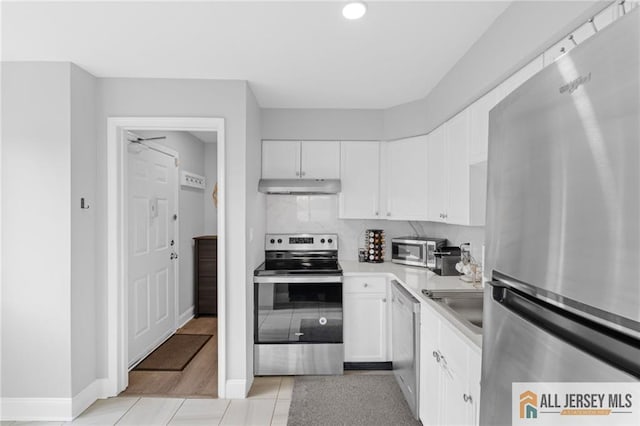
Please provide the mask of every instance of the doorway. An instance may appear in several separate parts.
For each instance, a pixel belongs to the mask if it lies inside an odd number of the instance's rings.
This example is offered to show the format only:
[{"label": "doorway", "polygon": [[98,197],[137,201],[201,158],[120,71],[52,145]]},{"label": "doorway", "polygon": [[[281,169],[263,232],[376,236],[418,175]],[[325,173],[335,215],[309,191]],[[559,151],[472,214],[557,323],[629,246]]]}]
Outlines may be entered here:
[{"label": "doorway", "polygon": [[158,131],[127,131],[126,184],[128,256],[127,275],[128,299],[128,353],[129,381],[127,389],[119,395],[135,396],[148,395],[191,397],[217,397],[217,317],[217,273],[217,206],[213,197],[217,175],[217,133],[211,132]]},{"label": "doorway", "polygon": [[[214,338],[217,366],[215,359],[203,374],[217,375],[216,385],[218,397],[223,398],[225,391],[225,352],[216,348],[224,348],[225,279],[224,184],[224,120],[219,118],[109,118],[108,123],[108,277],[108,363],[107,394],[114,396],[126,389],[129,384],[128,368],[131,362],[137,362],[145,350],[136,347],[136,343],[128,339],[129,333],[141,336],[154,327],[149,324],[149,318],[173,320],[171,327],[150,333],[140,345],[153,347],[179,328],[177,334],[199,334],[193,331],[213,326],[216,330]],[[136,158],[136,167],[132,167],[127,160],[128,151],[126,141],[128,132],[214,132],[217,137],[216,155],[218,159],[216,176],[217,186],[216,196],[218,204],[216,225],[218,246],[217,265],[217,317],[203,322],[199,318],[190,323],[193,312],[185,312],[179,304],[180,286],[180,274],[178,264],[180,245],[180,234],[176,228],[171,239],[171,223],[179,220],[170,214],[163,216],[171,201],[168,192],[161,194],[157,190],[138,198],[139,207],[128,211],[128,191],[127,172],[138,173],[137,166],[149,170],[167,170],[173,160],[177,166],[180,160],[172,149],[141,149],[154,152]],[[127,284],[129,273],[134,265],[129,252],[137,249],[135,239],[130,243],[127,233],[128,222],[137,220],[144,224],[147,217],[157,224],[145,227],[154,233],[155,239],[146,238],[161,249],[163,263],[165,255],[178,257],[166,268],[155,268],[163,272],[143,279],[129,292]],[[146,283],[154,280],[161,292],[152,293]],[[168,302],[166,296],[176,294],[174,304]],[[183,179],[174,167],[176,179]],[[183,250],[189,250],[191,246],[183,243]],[[160,180],[171,180],[164,173]],[[155,142],[144,144],[157,148]],[[171,275],[175,280],[172,286]]]}]

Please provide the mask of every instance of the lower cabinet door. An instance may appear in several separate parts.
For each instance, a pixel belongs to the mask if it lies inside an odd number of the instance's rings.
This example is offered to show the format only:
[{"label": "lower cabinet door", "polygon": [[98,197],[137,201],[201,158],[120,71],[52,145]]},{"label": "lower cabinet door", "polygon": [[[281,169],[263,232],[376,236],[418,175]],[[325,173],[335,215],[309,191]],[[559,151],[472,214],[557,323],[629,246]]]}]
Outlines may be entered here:
[{"label": "lower cabinet door", "polygon": [[455,426],[470,425],[474,422],[470,417],[470,412],[468,400],[464,397],[468,394],[468,387],[466,378],[462,372],[457,371],[452,368],[447,366],[443,366],[441,375],[442,409],[441,411],[440,424],[444,426],[447,425]]},{"label": "lower cabinet door", "polygon": [[440,424],[439,418],[441,407],[441,356],[439,350],[440,328],[441,327],[440,320],[430,309],[424,306],[421,310],[421,323],[420,388],[420,404],[419,411],[420,419],[424,426],[436,426]]},{"label": "lower cabinet door", "polygon": [[387,346],[387,304],[386,293],[345,293],[343,297],[343,323],[345,358],[345,362],[382,362],[389,361]]}]

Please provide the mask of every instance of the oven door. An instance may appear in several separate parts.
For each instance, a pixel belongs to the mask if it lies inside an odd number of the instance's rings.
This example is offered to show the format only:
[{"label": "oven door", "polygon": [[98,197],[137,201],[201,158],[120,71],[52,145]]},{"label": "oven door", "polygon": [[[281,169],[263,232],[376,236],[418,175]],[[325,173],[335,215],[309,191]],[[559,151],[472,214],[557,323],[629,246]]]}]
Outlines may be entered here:
[{"label": "oven door", "polygon": [[254,340],[255,344],[312,343],[343,343],[342,322],[342,284],[340,276],[307,276],[303,277],[289,276],[272,276],[270,277],[254,277],[254,293],[255,308],[254,323]]}]

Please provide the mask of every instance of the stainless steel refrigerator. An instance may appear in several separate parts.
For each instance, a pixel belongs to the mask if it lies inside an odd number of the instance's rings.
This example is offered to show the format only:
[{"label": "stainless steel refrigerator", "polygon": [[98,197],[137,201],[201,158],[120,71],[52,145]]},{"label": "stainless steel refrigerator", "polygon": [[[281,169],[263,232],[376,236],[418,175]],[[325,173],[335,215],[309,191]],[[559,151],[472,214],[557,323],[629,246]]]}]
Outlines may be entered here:
[{"label": "stainless steel refrigerator", "polygon": [[498,104],[490,113],[490,130],[485,267],[485,276],[491,280],[485,287],[485,300],[480,422],[484,425],[512,424],[512,382],[618,382],[639,381],[640,372],[640,9],[635,9],[544,69]]}]

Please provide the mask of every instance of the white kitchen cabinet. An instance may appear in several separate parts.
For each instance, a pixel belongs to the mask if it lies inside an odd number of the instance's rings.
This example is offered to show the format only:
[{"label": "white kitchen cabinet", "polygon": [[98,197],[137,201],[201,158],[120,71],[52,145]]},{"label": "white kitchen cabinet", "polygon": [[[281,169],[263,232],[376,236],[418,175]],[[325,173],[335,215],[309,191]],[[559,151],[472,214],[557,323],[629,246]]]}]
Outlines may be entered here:
[{"label": "white kitchen cabinet", "polygon": [[448,192],[447,160],[446,162],[447,154],[445,139],[445,126],[442,125],[430,133],[427,137],[427,192],[428,196],[427,211],[427,220],[432,221],[440,222],[444,221],[444,212],[447,210]]},{"label": "white kitchen cabinet", "polygon": [[489,127],[489,113],[494,106],[498,103],[499,99],[498,90],[495,88],[469,106],[470,122],[470,135],[468,155],[468,160],[469,164],[473,164],[484,161],[487,161],[488,155]]},{"label": "white kitchen cabinet", "polygon": [[574,45],[572,41],[568,37],[561,40],[552,46],[544,52],[543,57],[544,66],[550,65],[557,59],[566,53],[573,49]]},{"label": "white kitchen cabinet", "polygon": [[385,216],[384,204],[381,200],[380,171],[381,173],[380,155],[381,143],[376,141],[344,141],[339,144],[341,149],[340,156],[340,171],[342,190],[339,196],[339,218],[344,219],[379,219]]},{"label": "white kitchen cabinet", "polygon": [[345,362],[385,362],[390,361],[389,341],[388,337],[389,321],[388,285],[385,277],[367,276],[360,276],[356,277],[345,277],[343,284],[343,336],[345,355]]},{"label": "white kitchen cabinet", "polygon": [[307,179],[336,179],[340,178],[340,142],[336,141],[301,141],[301,177]]},{"label": "white kitchen cabinet", "polygon": [[284,141],[266,140],[262,142],[262,177],[266,179],[275,178],[295,179],[300,177],[300,141]]},{"label": "white kitchen cabinet", "polygon": [[[447,122],[430,133],[427,137],[427,192],[428,196],[427,211],[427,220],[432,221],[463,225],[484,225],[484,211],[486,200],[482,196],[485,190],[477,186],[486,184],[486,161],[484,168],[478,168],[470,165],[468,160],[470,140],[470,109],[467,108]],[[484,175],[477,173],[484,171]]]},{"label": "white kitchen cabinet", "polygon": [[[590,37],[605,28],[623,15],[622,6],[617,2],[613,2],[612,4],[593,17],[593,22],[587,22],[575,30],[574,32],[558,42],[544,52],[544,66],[550,65],[558,58],[571,50],[585,41]],[[638,2],[631,2],[627,1],[624,6],[627,12],[638,6]]]},{"label": "white kitchen cabinet", "polygon": [[420,418],[424,426],[439,425],[477,425],[479,420],[478,416],[480,392],[480,356],[478,351],[463,340],[447,321],[443,319],[431,309],[423,305],[421,316],[421,337],[422,341],[421,350],[421,369],[420,378],[421,384],[420,411]]},{"label": "white kitchen cabinet", "polygon": [[544,62],[543,55],[539,55],[512,75],[499,85],[497,89],[498,101],[502,100],[535,74],[544,68]]},{"label": "white kitchen cabinet", "polygon": [[420,371],[419,416],[424,426],[439,425],[441,377],[441,368],[436,359],[438,355],[440,336],[440,330],[441,320],[434,312],[423,304],[421,307]]},{"label": "white kitchen cabinet", "polygon": [[385,158],[386,167],[387,201],[386,218],[393,220],[427,220],[428,197],[426,188],[427,180],[427,136],[423,135],[389,142],[386,147],[387,151]]},{"label": "white kitchen cabinet", "polygon": [[469,214],[470,210],[468,149],[470,137],[470,132],[469,109],[467,108],[447,122],[445,125],[446,156],[448,183],[448,193],[447,209],[445,212],[445,222],[466,225],[471,225]]},{"label": "white kitchen cabinet", "polygon": [[481,350],[468,349],[467,363],[469,386],[469,400],[466,401],[470,405],[473,418],[473,424],[478,426],[479,422],[481,387]]},{"label": "white kitchen cabinet", "polygon": [[340,143],[336,141],[290,141],[266,140],[262,143],[262,178],[294,179],[298,178],[311,179],[339,179],[340,167]]}]

